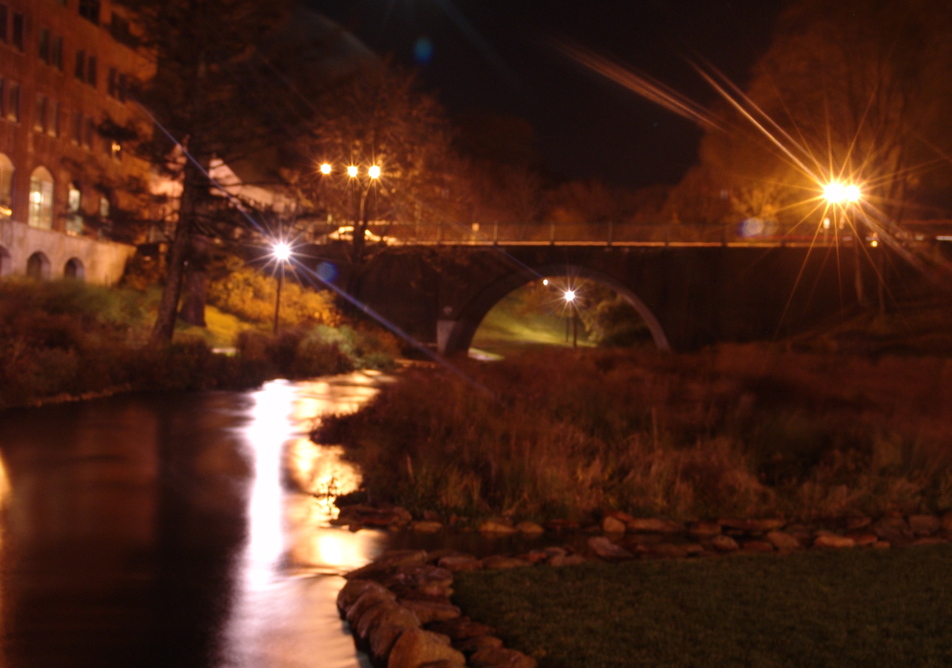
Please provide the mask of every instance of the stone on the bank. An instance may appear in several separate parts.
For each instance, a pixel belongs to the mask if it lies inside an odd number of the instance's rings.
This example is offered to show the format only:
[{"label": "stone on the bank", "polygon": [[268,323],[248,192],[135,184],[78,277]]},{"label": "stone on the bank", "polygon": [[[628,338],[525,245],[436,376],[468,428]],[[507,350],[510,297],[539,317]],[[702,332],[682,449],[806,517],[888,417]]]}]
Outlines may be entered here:
[{"label": "stone on the bank", "polygon": [[723,518],[718,521],[724,528],[735,529],[747,532],[751,532],[764,533],[769,531],[782,529],[787,523],[787,520],[779,518],[749,519]]},{"label": "stone on the bank", "polygon": [[366,566],[345,574],[345,579],[372,579],[387,575],[403,566],[417,565],[425,563],[427,559],[427,553],[422,550],[398,550],[385,553]]},{"label": "stone on the bank", "polygon": [[498,555],[487,557],[482,560],[482,565],[484,569],[492,569],[496,570],[526,567],[530,565],[527,561],[513,557]]},{"label": "stone on the bank", "polygon": [[480,560],[471,555],[458,554],[456,555],[449,555],[442,558],[438,561],[438,566],[452,572],[479,570],[482,566]]},{"label": "stone on the bank", "polygon": [[437,533],[443,529],[443,523],[436,521],[430,521],[423,520],[419,521],[416,521],[411,524],[411,530],[418,533]]},{"label": "stone on the bank", "polygon": [[449,570],[440,567],[426,564],[402,567],[382,582],[387,586],[405,592],[409,590],[415,590],[422,594],[430,596],[448,596],[453,582],[453,575]]},{"label": "stone on the bank", "polygon": [[823,533],[816,536],[813,545],[816,548],[834,548],[838,549],[845,548],[851,548],[855,546],[855,541],[851,538],[829,533]]},{"label": "stone on the bank", "polygon": [[503,647],[503,641],[497,637],[488,635],[466,638],[454,643],[454,645],[457,649],[465,654],[471,654],[480,650],[490,648],[499,648]]},{"label": "stone on the bank", "polygon": [[415,614],[410,610],[392,601],[387,601],[379,604],[365,611],[357,621],[356,626],[351,628],[360,640],[367,640],[377,627],[384,624],[405,628],[420,627],[421,623]]},{"label": "stone on the bank", "polygon": [[397,638],[407,629],[420,627],[420,621],[412,611],[400,606],[402,611],[388,611],[369,632],[369,642],[371,654],[379,660],[384,660],[389,654]]},{"label": "stone on the bank", "polygon": [[711,545],[717,552],[734,552],[739,550],[739,545],[732,537],[721,534],[713,537],[711,540]]},{"label": "stone on the bank", "polygon": [[721,525],[715,522],[695,522],[688,526],[687,530],[689,534],[698,538],[709,538],[721,534]]},{"label": "stone on the bank", "polygon": [[941,520],[937,517],[933,515],[923,514],[918,515],[912,515],[907,518],[910,531],[917,536],[927,536],[938,532],[942,525]]},{"label": "stone on the bank", "polygon": [[387,668],[419,668],[426,663],[444,660],[449,661],[449,665],[463,668],[466,664],[464,655],[450,646],[448,638],[435,633],[414,628],[405,630],[395,642],[390,652],[387,664]]},{"label": "stone on the bank", "polygon": [[878,542],[878,538],[873,532],[852,532],[846,535],[853,540],[856,546],[864,547],[873,545]]},{"label": "stone on the bank", "polygon": [[451,603],[448,599],[401,599],[400,604],[415,613],[423,625],[438,621],[443,621],[459,617],[461,613],[459,608]]},{"label": "stone on the bank", "polygon": [[853,516],[846,519],[846,527],[848,531],[858,531],[867,527],[872,523],[872,518],[865,516]]},{"label": "stone on the bank", "polygon": [[801,548],[800,543],[796,537],[783,531],[775,530],[767,533],[766,538],[778,551],[791,551]]},{"label": "stone on the bank", "polygon": [[375,591],[384,595],[388,595],[392,600],[396,597],[385,587],[376,581],[368,580],[355,579],[347,581],[338,594],[337,601],[337,607],[343,617],[349,608],[367,591]]},{"label": "stone on the bank", "polygon": [[601,522],[601,528],[604,533],[611,534],[622,534],[626,532],[627,528],[627,524],[618,518],[611,516],[605,516]]},{"label": "stone on the bank", "polygon": [[635,556],[624,548],[611,542],[609,539],[603,536],[596,536],[588,539],[587,543],[590,549],[598,556],[607,559],[631,559]]},{"label": "stone on the bank", "polygon": [[487,520],[478,525],[478,531],[482,533],[493,534],[500,534],[507,535],[515,533],[516,529],[507,522],[500,520]]},{"label": "stone on the bank", "polygon": [[537,664],[535,659],[515,650],[500,647],[482,649],[476,652],[470,657],[469,664],[470,668],[536,668]]},{"label": "stone on the bank", "polygon": [[451,640],[455,641],[477,636],[484,636],[493,634],[496,630],[491,627],[474,621],[468,617],[457,617],[459,618],[444,621],[434,622],[428,626],[428,630],[448,636]]},{"label": "stone on the bank", "polygon": [[761,553],[773,553],[775,549],[774,545],[770,542],[766,540],[746,540],[741,544],[741,548],[744,552]]},{"label": "stone on the bank", "polygon": [[345,616],[346,621],[350,624],[351,628],[355,629],[361,616],[373,608],[383,604],[394,602],[395,598],[394,594],[388,590],[384,592],[373,590],[368,590],[355,601],[352,605],[347,608]]},{"label": "stone on the bank", "polygon": [[627,530],[634,533],[640,532],[649,533],[676,533],[684,531],[684,526],[676,522],[660,518],[633,518],[627,524]]},{"label": "stone on the bank", "polygon": [[534,522],[526,521],[518,523],[515,527],[516,530],[521,533],[527,535],[542,535],[546,530],[540,525]]},{"label": "stone on the bank", "polygon": [[579,554],[559,554],[551,557],[547,563],[552,567],[559,567],[579,565],[584,563],[588,560],[583,555]]}]

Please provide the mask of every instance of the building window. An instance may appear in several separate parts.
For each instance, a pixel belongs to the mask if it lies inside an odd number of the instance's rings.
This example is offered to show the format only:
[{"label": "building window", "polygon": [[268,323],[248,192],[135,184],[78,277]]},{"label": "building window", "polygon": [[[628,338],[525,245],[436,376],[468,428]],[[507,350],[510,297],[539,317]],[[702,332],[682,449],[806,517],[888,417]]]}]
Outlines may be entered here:
[{"label": "building window", "polygon": [[28,226],[43,229],[52,229],[53,213],[53,179],[49,171],[43,167],[37,167],[33,172],[30,179],[29,206],[28,211]]},{"label": "building window", "polygon": [[41,132],[46,132],[47,114],[47,97],[41,94],[37,94],[35,102],[34,125],[34,130]]},{"label": "building window", "polygon": [[108,198],[102,195],[99,200],[99,218],[103,223],[108,222],[111,210],[111,206]]},{"label": "building window", "polygon": [[86,80],[91,86],[95,87],[97,84],[97,60],[96,56],[90,55],[87,59],[87,75]]},{"label": "building window", "polygon": [[38,251],[34,253],[28,258],[27,265],[27,277],[36,280],[48,280],[50,276],[50,262],[47,256],[43,253]]},{"label": "building window", "polygon": [[119,77],[116,68],[110,67],[108,72],[107,89],[107,93],[110,97],[117,98],[119,85],[118,81]]},{"label": "building window", "polygon": [[12,162],[7,155],[0,153],[0,219],[6,219],[12,217],[12,200],[14,177],[14,167]]},{"label": "building window", "polygon": [[92,149],[94,141],[95,129],[95,123],[91,117],[86,117],[85,122],[83,140],[82,142],[84,147],[88,149]]},{"label": "building window", "polygon": [[25,43],[24,39],[25,35],[25,14],[14,11],[12,19],[12,33],[11,40],[13,45],[23,52]]},{"label": "building window", "polygon": [[83,116],[82,112],[78,110],[73,110],[71,117],[71,138],[74,144],[78,145],[82,143],[83,125]]},{"label": "building window", "polygon": [[51,57],[50,64],[60,71],[63,70],[63,36],[54,36],[51,45]]},{"label": "building window", "polygon": [[81,49],[76,51],[76,57],[74,74],[77,79],[85,80],[86,67],[85,60],[85,51]]},{"label": "building window", "polygon": [[21,88],[19,83],[14,82],[10,82],[8,86],[9,92],[7,110],[7,118],[12,121],[16,122],[20,122],[20,108]]},{"label": "building window", "polygon": [[51,41],[50,29],[41,26],[38,33],[38,53],[40,60],[48,64],[50,63]]},{"label": "building window", "polygon": [[0,41],[7,44],[9,40],[8,27],[9,11],[7,5],[3,4],[0,4]]},{"label": "building window", "polygon": [[61,132],[60,108],[62,108],[58,100],[49,100],[49,113],[47,127],[47,131],[51,136],[58,137]]},{"label": "building window", "polygon": [[82,199],[82,195],[79,185],[72,181],[68,186],[67,197],[67,207],[66,232],[72,234],[81,234],[83,231],[83,219],[81,211]]},{"label": "building window", "polygon": [[80,281],[84,280],[84,273],[85,271],[83,263],[77,258],[71,258],[64,267],[64,278],[76,280]]},{"label": "building window", "polygon": [[100,0],[80,0],[79,5],[79,15],[93,23],[98,25],[100,18]]},{"label": "building window", "polygon": [[6,116],[7,103],[6,98],[6,81],[4,78],[0,78],[0,118],[5,118]]}]

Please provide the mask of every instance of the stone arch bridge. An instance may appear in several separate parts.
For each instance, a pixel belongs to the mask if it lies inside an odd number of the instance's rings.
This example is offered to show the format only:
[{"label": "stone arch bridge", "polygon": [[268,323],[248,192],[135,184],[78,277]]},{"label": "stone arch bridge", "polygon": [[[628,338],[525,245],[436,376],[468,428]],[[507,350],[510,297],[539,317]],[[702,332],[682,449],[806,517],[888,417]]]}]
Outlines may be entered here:
[{"label": "stone arch bridge", "polygon": [[[722,341],[749,341],[789,334],[832,319],[855,304],[855,254],[851,247],[764,245],[650,246],[542,244],[526,245],[393,246],[377,251],[358,275],[347,279],[356,298],[418,340],[448,354],[466,351],[482,319],[505,295],[524,284],[543,277],[582,277],[607,285],[627,299],[642,316],[659,348],[683,351]],[[860,262],[870,286],[875,279],[874,263]]]}]

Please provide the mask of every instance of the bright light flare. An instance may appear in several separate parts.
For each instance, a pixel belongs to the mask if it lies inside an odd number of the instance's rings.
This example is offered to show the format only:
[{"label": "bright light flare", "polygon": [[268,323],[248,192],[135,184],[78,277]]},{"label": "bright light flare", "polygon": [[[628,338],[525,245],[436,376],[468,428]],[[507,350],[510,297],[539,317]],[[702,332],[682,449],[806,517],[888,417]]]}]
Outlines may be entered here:
[{"label": "bright light flare", "polygon": [[372,179],[378,179],[381,175],[381,168],[377,165],[372,165],[368,170],[368,176]]},{"label": "bright light flare", "polygon": [[576,296],[576,292],[573,290],[566,290],[564,293],[564,298],[566,302],[571,303],[575,302]]},{"label": "bright light flare", "polygon": [[352,178],[356,178],[358,175],[358,167],[354,165],[351,165],[347,167],[347,172],[348,176]]},{"label": "bright light flare", "polygon": [[857,203],[861,198],[862,193],[860,187],[855,184],[850,184],[837,181],[833,181],[823,186],[823,196],[829,203],[842,205]]},{"label": "bright light flare", "polygon": [[331,174],[332,170],[331,164],[327,163],[322,163],[319,168],[321,174],[326,175]]},{"label": "bright light flare", "polygon": [[291,246],[285,242],[279,242],[274,244],[272,251],[273,257],[279,262],[285,262],[290,259],[292,252]]}]

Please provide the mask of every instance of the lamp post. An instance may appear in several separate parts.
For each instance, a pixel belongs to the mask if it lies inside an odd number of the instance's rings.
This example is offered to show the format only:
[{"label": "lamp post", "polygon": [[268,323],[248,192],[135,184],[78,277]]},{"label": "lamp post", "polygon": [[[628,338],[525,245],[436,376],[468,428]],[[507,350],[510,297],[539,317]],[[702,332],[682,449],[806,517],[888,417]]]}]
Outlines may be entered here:
[{"label": "lamp post", "polygon": [[565,291],[563,295],[566,303],[572,312],[572,316],[571,320],[572,324],[572,334],[573,348],[577,349],[578,319],[578,308],[576,302],[577,295],[575,291],[570,289]]},{"label": "lamp post", "polygon": [[280,303],[286,262],[291,258],[291,246],[285,242],[278,242],[273,245],[272,251],[272,255],[276,262],[278,267],[277,287],[274,317],[273,333],[277,335],[279,328],[279,319]]},{"label": "lamp post", "polygon": [[[858,184],[834,180],[823,186],[823,196],[829,206],[840,210],[842,214],[849,221],[850,208],[862,203],[862,190]],[[853,219],[851,226],[854,234],[855,266],[854,271],[854,285],[858,302],[861,306],[868,307],[868,303],[861,265],[862,254],[861,249],[864,240],[859,221]],[[882,293],[882,282],[880,279],[879,305],[882,310],[884,304],[884,299]]]}]

